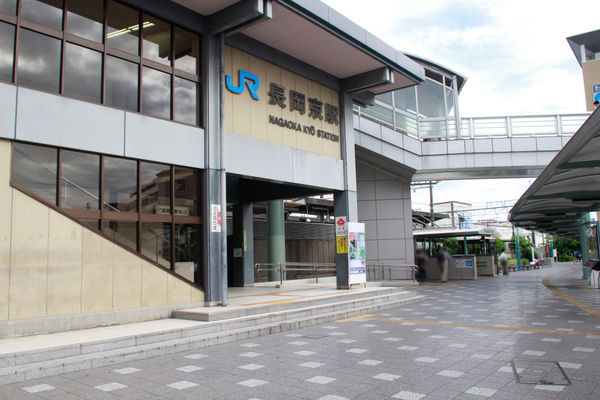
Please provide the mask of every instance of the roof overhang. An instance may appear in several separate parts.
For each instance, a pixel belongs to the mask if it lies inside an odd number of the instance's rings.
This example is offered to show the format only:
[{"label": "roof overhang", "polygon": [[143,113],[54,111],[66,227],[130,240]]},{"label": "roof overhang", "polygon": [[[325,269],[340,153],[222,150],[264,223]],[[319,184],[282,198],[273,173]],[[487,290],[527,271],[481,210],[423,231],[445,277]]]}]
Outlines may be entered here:
[{"label": "roof overhang", "polygon": [[595,31],[589,32],[576,35],[566,38],[572,50],[580,65],[587,60],[582,60],[580,46],[583,45],[587,51],[589,51],[592,53],[600,53],[600,29]]},{"label": "roof overhang", "polygon": [[527,229],[565,237],[579,238],[579,227],[582,219],[588,212],[600,211],[600,114],[596,110],[584,123],[571,139],[555,157],[516,203],[509,213],[508,218],[513,225]]},{"label": "roof overhang", "polygon": [[439,229],[434,228],[428,229],[429,228],[414,230],[413,233],[413,238],[427,238],[450,237],[461,237],[484,236],[495,236],[500,235],[496,229],[487,227],[484,227],[479,229]]}]

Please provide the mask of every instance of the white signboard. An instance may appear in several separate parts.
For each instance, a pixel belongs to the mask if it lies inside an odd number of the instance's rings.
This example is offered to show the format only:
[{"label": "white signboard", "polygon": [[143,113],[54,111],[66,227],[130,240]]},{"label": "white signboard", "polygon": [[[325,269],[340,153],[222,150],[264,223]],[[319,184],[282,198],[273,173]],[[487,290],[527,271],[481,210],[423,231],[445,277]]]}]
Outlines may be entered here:
[{"label": "white signboard", "polygon": [[212,204],[211,207],[211,222],[210,220],[211,228],[211,232],[221,232],[221,206],[217,204]]},{"label": "white signboard", "polygon": [[365,228],[364,223],[346,223],[348,226],[348,243],[349,275],[349,284],[366,283],[366,266],[365,243]]},{"label": "white signboard", "polygon": [[336,217],[335,220],[336,233],[336,237],[346,237],[348,234],[348,230],[347,225],[348,227],[347,221],[347,217],[345,216],[341,216],[343,217]]},{"label": "white signboard", "polygon": [[455,259],[456,267],[457,268],[473,268],[474,264],[472,259]]}]

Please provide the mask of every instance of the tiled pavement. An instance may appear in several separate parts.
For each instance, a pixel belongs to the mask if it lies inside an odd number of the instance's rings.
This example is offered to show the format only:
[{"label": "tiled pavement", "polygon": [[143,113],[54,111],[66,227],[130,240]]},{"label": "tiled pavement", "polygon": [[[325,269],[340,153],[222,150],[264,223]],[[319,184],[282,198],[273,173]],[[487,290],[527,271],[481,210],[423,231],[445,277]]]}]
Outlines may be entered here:
[{"label": "tiled pavement", "polygon": [[[447,284],[427,283],[409,289],[431,296],[426,302],[389,310],[381,313],[227,344],[84,371],[0,386],[0,399],[245,399],[313,399],[332,400],[355,399],[534,399],[600,399],[600,320],[579,307],[586,304],[599,311],[600,291],[586,288],[581,278],[581,268],[572,273],[576,266],[565,264],[545,269],[512,273],[509,277],[486,278],[476,281],[454,281]],[[516,382],[512,361],[519,375],[520,383]],[[559,275],[544,282],[544,277]]]}]

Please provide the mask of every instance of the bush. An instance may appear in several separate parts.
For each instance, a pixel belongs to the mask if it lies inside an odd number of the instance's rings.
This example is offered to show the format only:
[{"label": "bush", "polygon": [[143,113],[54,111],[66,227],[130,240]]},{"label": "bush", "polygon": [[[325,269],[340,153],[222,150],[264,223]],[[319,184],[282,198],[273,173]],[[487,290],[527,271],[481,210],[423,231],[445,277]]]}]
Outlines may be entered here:
[{"label": "bush", "polygon": [[559,256],[558,257],[558,261],[561,262],[569,262],[573,260],[574,258],[574,256],[570,255],[561,255]]}]

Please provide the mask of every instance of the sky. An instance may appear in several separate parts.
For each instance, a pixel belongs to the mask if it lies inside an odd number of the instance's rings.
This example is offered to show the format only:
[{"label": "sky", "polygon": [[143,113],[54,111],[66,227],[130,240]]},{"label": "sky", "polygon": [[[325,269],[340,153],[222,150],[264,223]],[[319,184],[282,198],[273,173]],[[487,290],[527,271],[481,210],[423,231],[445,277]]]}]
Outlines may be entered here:
[{"label": "sky", "polygon": [[[581,68],[567,42],[566,37],[599,29],[600,2],[591,0],[576,0],[557,2],[534,0],[423,0],[419,1],[395,0],[321,0],[398,50],[431,60],[467,78],[459,99],[459,112],[461,117],[525,115],[586,112]],[[534,179],[449,181],[441,182],[434,186],[434,202],[461,201],[484,207],[488,202],[518,199]],[[429,189],[417,189],[413,194],[413,208],[429,209]]]}]

